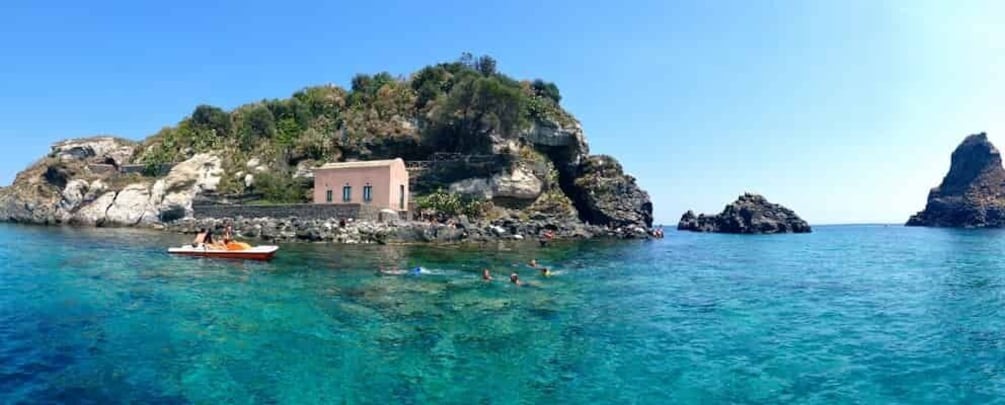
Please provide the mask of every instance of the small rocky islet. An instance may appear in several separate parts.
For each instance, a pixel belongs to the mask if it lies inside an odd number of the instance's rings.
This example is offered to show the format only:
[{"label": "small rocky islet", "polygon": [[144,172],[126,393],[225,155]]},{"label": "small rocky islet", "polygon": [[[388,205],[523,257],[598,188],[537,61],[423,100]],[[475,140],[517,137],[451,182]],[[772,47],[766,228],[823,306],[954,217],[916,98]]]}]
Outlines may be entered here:
[{"label": "small rocky islet", "polygon": [[811,229],[810,225],[802,219],[792,210],[778,204],[771,203],[763,196],[751,193],[744,193],[735,201],[727,205],[721,213],[713,215],[697,214],[690,210],[683,214],[678,224],[678,230],[701,232],[743,234],[810,233]]},{"label": "small rocky islet", "polygon": [[906,226],[969,228],[998,228],[1005,227],[1005,171],[999,150],[989,141],[986,132],[967,136],[963,141],[952,153],[949,171],[939,186],[930,190],[925,208],[908,219]]},{"label": "small rocky islet", "polygon": [[[11,186],[0,188],[0,221],[34,224],[100,226],[140,226],[184,232],[233,224],[239,236],[265,239],[345,242],[426,242],[533,238],[547,230],[557,239],[603,237],[633,238],[651,235],[653,205],[649,196],[612,156],[591,154],[583,129],[576,118],[562,108],[557,86],[541,80],[515,80],[496,70],[494,59],[465,55],[457,61],[426,66],[405,79],[383,73],[354,76],[350,89],[327,85],[304,88],[286,99],[264,100],[227,111],[213,106],[198,105],[189,117],[139,142],[108,136],[71,139],[54,144],[48,154],[18,174]],[[418,206],[436,220],[348,221],[344,218],[200,218],[193,209],[196,204],[308,204],[313,186],[312,169],[326,163],[395,158],[418,162],[448,162],[410,171],[414,201],[435,193],[450,195],[451,207]]]}]

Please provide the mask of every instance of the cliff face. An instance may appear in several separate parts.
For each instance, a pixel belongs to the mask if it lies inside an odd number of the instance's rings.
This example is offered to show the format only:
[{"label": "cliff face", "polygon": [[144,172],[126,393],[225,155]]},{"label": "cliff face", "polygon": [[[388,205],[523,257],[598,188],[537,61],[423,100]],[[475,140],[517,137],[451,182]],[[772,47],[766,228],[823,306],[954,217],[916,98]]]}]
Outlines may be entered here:
[{"label": "cliff face", "polygon": [[711,215],[700,214],[696,216],[693,211],[688,211],[682,216],[677,229],[698,232],[732,233],[741,234],[805,233],[811,232],[811,227],[793,211],[780,205],[771,203],[760,195],[747,193],[741,196],[734,202],[726,206],[721,214]]},{"label": "cliff face", "polygon": [[953,227],[1005,227],[1005,171],[999,151],[987,138],[985,132],[969,136],[952,152],[950,169],[940,185],[930,190],[925,209],[912,216],[907,222],[908,226]]},{"label": "cliff face", "polygon": [[617,227],[643,225],[648,228],[652,226],[652,205],[648,193],[637,186],[635,178],[624,173],[619,161],[607,156],[588,156],[577,167],[578,174],[567,189],[580,212],[580,217],[591,224],[610,225]]},{"label": "cliff face", "polygon": [[[191,217],[193,199],[256,195],[269,203],[303,203],[311,188],[310,169],[323,162],[403,157],[406,161],[432,161],[443,153],[462,157],[458,161],[413,173],[417,196],[443,189],[486,203],[491,209],[481,214],[504,221],[525,221],[530,218],[551,223],[587,222],[599,226],[630,229],[648,228],[652,222],[652,204],[648,195],[612,156],[591,156],[584,132],[576,119],[560,107],[557,87],[541,81],[516,81],[498,72],[481,58],[476,64],[469,60],[428,66],[404,80],[385,74],[356,76],[351,91],[328,85],[303,89],[288,99],[266,101],[242,106],[230,112],[210,106],[200,106],[180,122],[138,143],[111,137],[72,139],[55,144],[49,154],[19,174],[11,187],[0,189],[0,221],[105,225],[151,225]],[[122,174],[116,169],[128,164],[145,166],[143,173]]]},{"label": "cliff face", "polygon": [[98,169],[101,165],[112,164],[116,166],[129,163],[135,143],[108,137],[97,137],[63,141],[53,146],[52,153],[19,174],[11,187],[0,190],[0,221],[46,224],[121,225],[156,224],[192,215],[192,201],[201,191],[214,191],[222,175],[220,158],[209,154],[200,154],[174,166],[165,177],[151,178],[138,175],[121,175],[116,172]]}]

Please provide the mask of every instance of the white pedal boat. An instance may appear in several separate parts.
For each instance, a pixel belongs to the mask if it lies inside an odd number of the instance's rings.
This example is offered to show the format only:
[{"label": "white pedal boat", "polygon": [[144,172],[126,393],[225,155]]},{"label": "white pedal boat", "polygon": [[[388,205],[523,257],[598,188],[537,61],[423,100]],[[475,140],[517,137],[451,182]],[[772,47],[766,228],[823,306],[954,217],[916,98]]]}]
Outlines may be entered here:
[{"label": "white pedal boat", "polygon": [[188,245],[181,247],[173,247],[168,249],[168,253],[182,255],[204,257],[234,259],[263,260],[268,260],[272,258],[279,249],[279,246],[267,245],[243,248],[213,248],[203,245],[196,247]]}]

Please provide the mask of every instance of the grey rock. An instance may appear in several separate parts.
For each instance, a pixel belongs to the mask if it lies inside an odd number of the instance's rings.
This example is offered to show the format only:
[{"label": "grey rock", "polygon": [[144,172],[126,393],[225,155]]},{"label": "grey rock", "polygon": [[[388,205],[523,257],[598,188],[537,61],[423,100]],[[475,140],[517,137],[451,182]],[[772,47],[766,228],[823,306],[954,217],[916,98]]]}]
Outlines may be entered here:
[{"label": "grey rock", "polygon": [[621,165],[617,160],[609,156],[589,156],[579,168],[577,177],[565,187],[577,209],[580,217],[584,222],[616,228],[631,225],[635,225],[649,228],[652,224],[652,203],[648,194],[637,185],[635,178],[624,173]]},{"label": "grey rock", "polygon": [[493,177],[490,182],[493,198],[498,197],[519,199],[526,200],[533,200],[540,196],[543,190],[544,182],[528,169],[518,166],[506,173],[499,174]]},{"label": "grey rock", "polygon": [[72,139],[62,141],[52,145],[51,154],[62,161],[84,161],[90,163],[112,164],[116,166],[120,166],[129,163],[138,144],[134,142],[109,136],[100,136],[96,137]]},{"label": "grey rock", "polygon": [[[805,233],[811,232],[811,227],[791,210],[780,205],[770,203],[763,196],[747,193],[742,195],[734,202],[726,206],[721,214],[711,215],[696,215],[690,210],[683,214],[678,224],[678,229],[697,232],[734,233],[741,234]],[[635,228],[627,230],[635,235],[644,229]]]},{"label": "grey rock", "polygon": [[398,212],[390,209],[382,209],[378,214],[380,222],[387,223],[392,223],[398,221],[399,217]]},{"label": "grey rock", "polygon": [[999,151],[988,139],[985,133],[968,136],[952,153],[950,169],[940,185],[930,190],[925,209],[908,219],[906,226],[916,226],[978,228],[996,228],[1005,227],[1005,170],[1002,166],[1002,159]]}]

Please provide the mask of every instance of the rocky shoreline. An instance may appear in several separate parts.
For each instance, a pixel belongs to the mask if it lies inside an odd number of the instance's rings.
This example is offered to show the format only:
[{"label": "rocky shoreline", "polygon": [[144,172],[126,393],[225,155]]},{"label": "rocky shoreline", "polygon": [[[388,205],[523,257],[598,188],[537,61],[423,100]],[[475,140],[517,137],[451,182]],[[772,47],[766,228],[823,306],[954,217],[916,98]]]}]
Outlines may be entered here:
[{"label": "rocky shoreline", "polygon": [[648,196],[612,157],[587,157],[580,185],[575,187],[581,200],[583,211],[576,210],[555,183],[546,193],[540,188],[532,199],[518,201],[524,208],[494,207],[491,215],[469,220],[463,215],[448,216],[448,223],[360,220],[342,225],[337,218],[315,217],[252,218],[215,216],[204,218],[195,216],[193,201],[216,191],[224,176],[222,158],[211,153],[198,154],[172,167],[164,177],[95,173],[92,166],[119,156],[111,153],[134,148],[132,144],[115,138],[101,137],[67,141],[54,145],[51,154],[20,173],[12,186],[0,189],[0,221],[32,224],[113,227],[136,227],[192,233],[201,228],[222,229],[225,223],[232,223],[239,236],[270,241],[294,241],[348,243],[446,243],[474,241],[537,239],[543,232],[550,231],[556,239],[623,238],[650,238],[651,206]]},{"label": "rocky shoreline", "polygon": [[257,239],[272,242],[323,242],[341,244],[435,243],[485,242],[508,240],[538,240],[545,230],[551,231],[554,240],[579,240],[597,238],[628,239],[650,238],[649,233],[641,227],[633,226],[614,228],[587,225],[580,223],[552,223],[541,221],[520,222],[508,220],[489,222],[470,222],[462,216],[456,221],[445,223],[410,221],[379,222],[375,221],[303,220],[296,218],[216,218],[194,219],[190,218],[152,226],[156,229],[192,235],[201,229],[211,229],[218,233],[227,225],[232,225],[236,237]]}]

